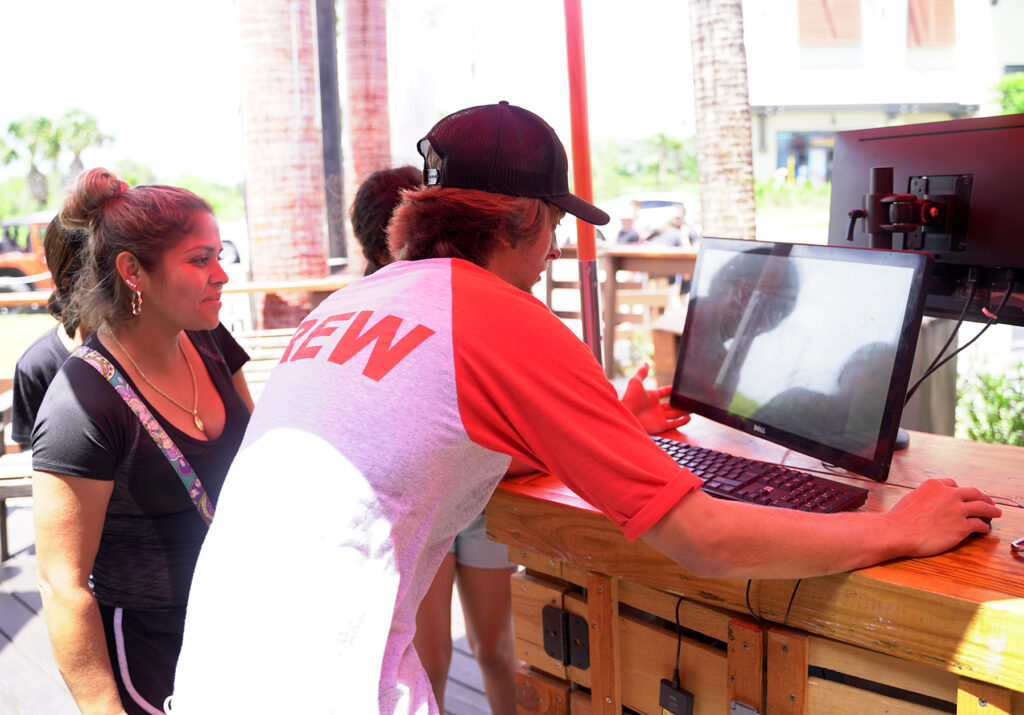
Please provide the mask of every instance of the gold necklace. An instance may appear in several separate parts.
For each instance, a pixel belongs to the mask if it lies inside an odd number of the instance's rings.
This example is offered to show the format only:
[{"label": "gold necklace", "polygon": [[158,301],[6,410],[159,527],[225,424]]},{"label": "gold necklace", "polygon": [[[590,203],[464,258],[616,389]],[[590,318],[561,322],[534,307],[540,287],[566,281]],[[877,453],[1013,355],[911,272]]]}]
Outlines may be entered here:
[{"label": "gold necklace", "polygon": [[165,398],[184,411],[190,413],[197,429],[205,434],[204,424],[198,415],[198,395],[197,382],[194,370],[181,344],[180,337],[177,342],[180,351],[187,365],[193,385],[194,403],[191,410],[163,391],[148,378],[141,369],[138,364],[119,341],[111,328],[107,324],[106,328],[108,333],[120,349],[125,355],[145,382]]}]

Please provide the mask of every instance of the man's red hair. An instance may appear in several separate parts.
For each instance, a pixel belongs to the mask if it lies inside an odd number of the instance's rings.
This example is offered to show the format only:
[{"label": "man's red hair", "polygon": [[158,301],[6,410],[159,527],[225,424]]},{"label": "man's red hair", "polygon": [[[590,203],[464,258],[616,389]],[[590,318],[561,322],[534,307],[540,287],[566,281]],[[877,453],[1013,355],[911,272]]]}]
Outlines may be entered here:
[{"label": "man's red hair", "polygon": [[536,236],[545,228],[551,228],[564,212],[538,198],[518,197],[481,191],[441,187],[431,187],[406,191],[402,201],[393,215],[388,231],[390,252],[398,260],[420,260],[430,258],[462,258],[484,267],[498,244],[503,238],[513,247]]}]

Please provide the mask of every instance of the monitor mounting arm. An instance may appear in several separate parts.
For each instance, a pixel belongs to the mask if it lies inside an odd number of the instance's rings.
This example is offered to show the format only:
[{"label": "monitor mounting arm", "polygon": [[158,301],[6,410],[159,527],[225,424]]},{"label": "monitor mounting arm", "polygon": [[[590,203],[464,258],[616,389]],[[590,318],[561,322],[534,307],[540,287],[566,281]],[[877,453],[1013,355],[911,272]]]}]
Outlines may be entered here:
[{"label": "monitor mounting arm", "polygon": [[[966,228],[972,175],[931,176],[912,176],[909,180],[909,193],[893,193],[893,169],[889,167],[873,167],[870,174],[869,193],[863,197],[863,208],[850,210],[846,236],[848,241],[854,241],[854,227],[858,218],[864,218],[864,229],[869,235],[869,247],[874,248],[897,248],[907,250],[962,251],[966,249]],[[895,232],[905,234],[901,245],[892,245]]]}]

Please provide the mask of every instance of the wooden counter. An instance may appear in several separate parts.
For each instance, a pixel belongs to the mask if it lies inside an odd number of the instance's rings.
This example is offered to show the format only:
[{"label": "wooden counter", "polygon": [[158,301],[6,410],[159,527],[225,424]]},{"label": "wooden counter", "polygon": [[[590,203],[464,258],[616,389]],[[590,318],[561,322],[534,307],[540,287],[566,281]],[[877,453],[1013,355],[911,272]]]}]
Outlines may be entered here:
[{"label": "wooden counter", "polygon": [[[913,431],[909,448],[896,456],[887,484],[826,471],[814,460],[695,416],[678,438],[737,454],[784,463],[870,488],[866,510],[884,510],[928,477],[954,477],[962,485],[977,485],[998,499],[1004,513],[987,536],[973,536],[948,553],[928,558],[899,560],[849,573],[804,580],[753,581],[747,609],[747,581],[697,579],[641,541],[628,542],[614,524],[550,476],[536,475],[505,481],[486,509],[488,534],[508,545],[512,559],[528,568],[513,579],[518,654],[533,668],[521,675],[520,694],[532,693],[538,706],[520,712],[620,712],[623,705],[639,712],[661,713],[657,703],[659,679],[671,677],[675,658],[674,610],[680,604],[684,637],[682,683],[696,695],[694,713],[803,713],[948,712],[955,703],[956,713],[1024,713],[1024,560],[1009,551],[1009,542],[1024,535],[1024,448],[975,443]],[[589,667],[583,670],[544,653],[538,604],[559,605],[563,610],[580,615],[589,625]],[[547,708],[555,700],[564,700],[567,710]]]}]

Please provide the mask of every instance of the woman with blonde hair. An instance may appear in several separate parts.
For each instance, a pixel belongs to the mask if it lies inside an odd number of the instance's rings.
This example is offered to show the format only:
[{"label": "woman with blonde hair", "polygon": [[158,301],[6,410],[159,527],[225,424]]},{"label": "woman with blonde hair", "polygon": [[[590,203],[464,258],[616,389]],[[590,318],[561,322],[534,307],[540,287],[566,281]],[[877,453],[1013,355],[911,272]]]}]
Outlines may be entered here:
[{"label": "woman with blonde hair", "polygon": [[185,189],[159,185],[130,188],[105,169],[83,173],[60,213],[62,223],[89,231],[83,276],[74,293],[81,321],[97,328],[57,373],[42,403],[32,435],[36,545],[42,598],[53,651],[62,674],[82,712],[160,713],[172,686],[192,573],[228,467],[244,434],[252,404],[240,369],[248,357],[219,322],[221,289],[228,278],[217,261],[222,244],[209,203]]}]

